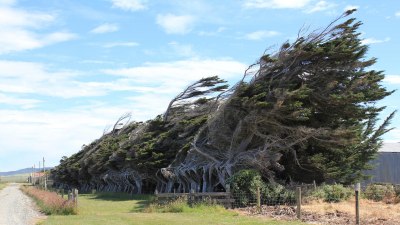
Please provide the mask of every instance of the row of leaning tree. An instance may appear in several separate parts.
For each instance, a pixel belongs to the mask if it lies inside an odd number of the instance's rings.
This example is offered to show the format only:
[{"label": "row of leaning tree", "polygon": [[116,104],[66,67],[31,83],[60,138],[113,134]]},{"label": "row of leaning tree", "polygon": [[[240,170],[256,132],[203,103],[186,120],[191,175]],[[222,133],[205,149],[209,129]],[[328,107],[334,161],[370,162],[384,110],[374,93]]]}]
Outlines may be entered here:
[{"label": "row of leaning tree", "polygon": [[244,76],[230,89],[225,81],[215,76],[204,78],[192,84],[172,99],[165,113],[145,122],[130,121],[130,113],[122,115],[111,129],[105,130],[102,136],[71,156],[62,158],[59,165],[50,172],[57,187],[76,187],[83,191],[94,189],[101,191],[118,191],[134,193],[153,192],[188,192],[193,189],[198,192],[208,192],[225,188],[228,179],[241,169],[253,169],[258,171],[266,181],[283,183],[292,182],[333,182],[350,183],[364,178],[362,171],[370,168],[369,162],[375,157],[381,144],[381,137],[386,131],[394,112],[378,124],[378,115],[386,107],[377,107],[376,102],[393,93],[380,84],[384,77],[383,72],[367,69],[376,62],[376,58],[366,58],[368,46],[363,45],[358,32],[361,22],[347,17],[355,11],[350,9],[325,28],[307,33],[302,29],[294,43],[285,42],[274,52],[265,54],[245,71]]}]

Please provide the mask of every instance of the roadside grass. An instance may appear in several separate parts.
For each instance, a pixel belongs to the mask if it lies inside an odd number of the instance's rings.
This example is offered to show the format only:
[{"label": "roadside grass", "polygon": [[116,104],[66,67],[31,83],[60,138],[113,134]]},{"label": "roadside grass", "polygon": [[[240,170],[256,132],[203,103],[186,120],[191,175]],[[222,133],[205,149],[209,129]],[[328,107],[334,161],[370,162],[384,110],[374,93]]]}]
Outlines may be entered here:
[{"label": "roadside grass", "polygon": [[41,190],[35,187],[29,186],[21,186],[21,190],[26,194],[32,198],[36,203],[44,214],[49,215],[55,214],[58,215],[63,215],[76,214],[76,209],[73,202],[65,200],[54,192],[44,191],[46,190]]},{"label": "roadside grass", "polygon": [[243,216],[233,211],[217,206],[204,206],[192,207],[181,206],[185,208],[178,213],[168,212],[161,212],[153,206],[153,210],[147,211],[151,207],[150,202],[153,196],[145,195],[133,196],[126,194],[98,193],[100,194],[80,194],[78,201],[78,215],[70,215],[66,216],[56,215],[50,215],[46,220],[39,223],[41,225],[103,225],[145,224],[149,225],[194,224],[217,224],[221,225],[236,224],[256,225],[261,224],[267,224],[276,225],[280,224],[297,225],[305,224],[297,221],[292,222],[280,221],[259,217],[253,217]]},{"label": "roadside grass", "polygon": [[0,190],[1,190],[8,185],[6,184],[8,183],[0,183]]}]

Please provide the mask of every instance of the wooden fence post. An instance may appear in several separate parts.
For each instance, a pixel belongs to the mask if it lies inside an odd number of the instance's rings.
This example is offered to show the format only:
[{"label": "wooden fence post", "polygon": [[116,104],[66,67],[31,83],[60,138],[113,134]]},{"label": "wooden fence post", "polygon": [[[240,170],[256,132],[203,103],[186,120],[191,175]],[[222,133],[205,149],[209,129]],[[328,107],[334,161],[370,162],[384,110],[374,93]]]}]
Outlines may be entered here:
[{"label": "wooden fence post", "polygon": [[226,184],[225,189],[226,189],[226,193],[228,193],[226,197],[227,201],[228,201],[225,206],[229,209],[229,208],[233,208],[232,203],[233,205],[233,203],[229,201],[233,198],[232,197],[231,191],[230,184]]},{"label": "wooden fence post", "polygon": [[356,224],[359,225],[360,223],[359,205],[359,197],[360,187],[360,183],[357,183],[355,186],[355,202],[356,218]]},{"label": "wooden fence post", "polygon": [[189,199],[189,205],[192,206],[195,201],[195,194],[194,196],[195,190],[193,189],[190,190]]},{"label": "wooden fence post", "polygon": [[76,189],[73,189],[73,200],[76,208],[78,205],[78,196],[79,194],[78,189],[74,188]]},{"label": "wooden fence post", "polygon": [[68,200],[72,200],[72,191],[70,190],[68,190]]},{"label": "wooden fence post", "polygon": [[297,187],[296,190],[296,198],[297,204],[296,211],[297,219],[299,219],[300,221],[301,217],[301,187]]},{"label": "wooden fence post", "polygon": [[256,195],[257,201],[257,209],[258,213],[262,214],[261,213],[261,199],[260,188],[261,187],[257,186],[257,191]]}]

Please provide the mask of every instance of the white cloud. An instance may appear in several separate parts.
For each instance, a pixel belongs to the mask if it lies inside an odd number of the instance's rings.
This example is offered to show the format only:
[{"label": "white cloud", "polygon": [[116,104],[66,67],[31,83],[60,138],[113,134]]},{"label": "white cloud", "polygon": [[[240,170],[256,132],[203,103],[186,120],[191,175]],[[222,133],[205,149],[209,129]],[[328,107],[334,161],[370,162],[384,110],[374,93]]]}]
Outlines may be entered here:
[{"label": "white cloud", "polygon": [[140,0],[111,0],[112,3],[114,8],[118,8],[129,11],[136,11],[146,9],[146,2],[148,1]]},{"label": "white cloud", "polygon": [[[158,83],[160,85],[166,85],[178,92],[183,87],[192,82],[205,77],[216,75],[226,79],[236,77],[240,77],[243,72],[246,68],[246,65],[237,61],[225,59],[217,60],[208,60],[192,59],[190,60],[186,60],[157,63],[147,63],[142,66],[128,68],[103,70],[103,72],[107,74],[129,78],[134,80],[142,85]],[[160,89],[160,91],[168,91],[164,90]]]},{"label": "white cloud", "polygon": [[[100,136],[105,125],[113,122],[125,111],[115,112],[108,110],[101,110],[101,106],[93,109],[77,110],[73,110],[61,112],[55,112],[36,110],[8,110],[0,109],[0,125],[3,129],[0,129],[0,155],[5,155],[15,152],[23,153],[25,151],[30,151],[25,153],[31,156],[37,156],[38,158],[30,158],[28,162],[33,164],[36,160],[40,160],[42,156],[45,156],[47,162],[57,162],[64,155],[68,156],[78,151],[83,144],[87,144]],[[32,164],[25,164],[26,167]]]},{"label": "white cloud", "polygon": [[362,44],[366,45],[373,44],[382,43],[390,41],[390,38],[388,37],[384,38],[386,39],[382,39],[368,38],[364,39],[360,42],[362,42]]},{"label": "white cloud", "polygon": [[43,43],[54,44],[52,43],[62,42],[75,39],[76,37],[77,39],[77,35],[69,32],[55,32],[43,37]]},{"label": "white cloud", "polygon": [[59,70],[57,71],[53,71],[43,64],[38,63],[14,61],[0,60],[0,90],[5,93],[28,94],[37,94],[41,95],[65,98],[70,98],[88,96],[98,96],[106,94],[106,90],[90,86],[90,83],[86,83],[77,81],[76,78],[80,74],[76,72]]},{"label": "white cloud", "polygon": [[399,128],[395,128],[397,129],[394,129],[390,131],[386,134],[385,135],[384,143],[400,143],[400,130]]},{"label": "white cloud", "polygon": [[4,94],[0,93],[0,104],[12,105],[19,106],[23,109],[28,109],[36,107],[37,104],[41,102],[40,100],[34,99],[20,98],[16,97],[8,96]]},{"label": "white cloud", "polygon": [[176,42],[170,42],[168,44],[177,55],[187,57],[191,57],[196,56],[196,54],[191,45],[183,44]]},{"label": "white cloud", "polygon": [[0,7],[2,5],[6,5],[7,6],[12,5],[16,3],[16,0],[0,0]]},{"label": "white cloud", "polygon": [[183,15],[163,14],[158,14],[156,20],[157,24],[161,26],[165,31],[166,33],[171,34],[185,34],[191,31],[193,24],[195,20],[194,17],[187,15]]},{"label": "white cloud", "polygon": [[243,5],[247,8],[279,8],[277,9],[290,8],[294,9],[297,8],[302,8],[306,6],[307,4],[311,2],[311,0],[245,0]]},{"label": "white cloud", "polygon": [[0,54],[11,53],[9,52],[28,50],[42,47],[59,42],[67,41],[76,38],[76,35],[65,31],[42,34],[38,31],[42,28],[48,26],[55,21],[55,16],[51,14],[35,12],[29,12],[8,7],[0,7]]},{"label": "white cloud", "polygon": [[141,66],[129,68],[103,70],[104,75],[114,75],[108,81],[102,82],[93,81],[87,82],[83,82],[78,80],[83,74],[73,71],[54,70],[43,64],[38,63],[0,60],[0,90],[5,93],[22,94],[31,94],[56,97],[65,99],[81,97],[102,96],[106,95],[111,92],[120,91],[129,91],[137,93],[147,93],[154,92],[174,95],[187,85],[192,82],[204,77],[218,75],[225,79],[237,76],[240,77],[246,67],[244,64],[233,60],[205,60],[194,59],[159,63],[147,63]]},{"label": "white cloud", "polygon": [[280,34],[279,32],[275,31],[259,30],[261,31],[256,31],[245,35],[244,38],[250,40],[261,40],[270,37],[276,36]]},{"label": "white cloud", "polygon": [[347,5],[344,9],[344,11],[352,10],[354,9],[358,9],[361,7],[357,5]]},{"label": "white cloud", "polygon": [[400,84],[400,75],[386,75],[384,81],[385,82],[391,84],[396,84],[396,85]]},{"label": "white cloud", "polygon": [[47,13],[29,12],[8,7],[0,7],[0,25],[3,27],[24,27],[39,28],[48,25],[55,20],[55,16]]},{"label": "white cloud", "polygon": [[134,47],[139,45],[138,43],[134,42],[110,42],[112,43],[107,43],[103,45],[101,45],[105,48],[122,47]]},{"label": "white cloud", "polygon": [[316,12],[323,11],[333,8],[335,5],[335,4],[327,2],[328,1],[320,1],[318,2],[314,5],[313,5],[308,9],[304,12],[308,13],[312,13]]},{"label": "white cloud", "polygon": [[396,17],[400,17],[400,11],[397,11],[395,14]]},{"label": "white cloud", "polygon": [[200,31],[198,34],[201,36],[216,36],[223,32],[228,28],[225,27],[220,27],[215,31]]},{"label": "white cloud", "polygon": [[[134,108],[140,111],[135,113],[149,113],[154,116],[163,112],[171,99],[188,85],[204,77],[217,75],[226,80],[239,80],[247,66],[237,61],[225,59],[215,60],[205,60],[193,59],[187,60],[158,63],[147,63],[142,66],[128,68],[104,70],[104,73],[124,78],[124,81],[120,81],[125,85],[134,82],[130,87],[134,91],[139,93],[127,101],[135,104]],[[150,101],[147,97],[151,96],[152,106],[146,105]]]},{"label": "white cloud", "polygon": [[92,33],[99,34],[115,32],[119,30],[119,29],[118,25],[115,24],[105,23],[103,24],[102,24],[96,27],[90,31]]}]

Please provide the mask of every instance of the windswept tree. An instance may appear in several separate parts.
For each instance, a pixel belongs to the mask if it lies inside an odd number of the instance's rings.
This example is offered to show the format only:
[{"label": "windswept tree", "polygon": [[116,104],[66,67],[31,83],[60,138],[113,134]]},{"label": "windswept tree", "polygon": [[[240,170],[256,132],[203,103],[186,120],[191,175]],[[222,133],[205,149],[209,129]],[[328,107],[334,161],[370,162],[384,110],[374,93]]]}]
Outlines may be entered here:
[{"label": "windswept tree", "polygon": [[228,88],[228,86],[225,81],[221,79],[217,76],[212,76],[210,77],[203,78],[193,83],[171,100],[168,106],[166,111],[163,116],[163,121],[166,122],[174,108],[182,111],[186,107],[193,104],[201,104],[206,102],[214,98],[216,93],[222,92]]},{"label": "windswept tree", "polygon": [[[247,70],[243,78],[228,91],[225,82],[216,76],[202,79],[190,85],[171,101],[165,113],[152,120],[143,123],[131,122],[113,135],[105,134],[101,138],[86,146],[80,152],[64,160],[54,171],[56,180],[87,189],[141,192],[144,186],[156,188],[161,192],[186,192],[192,189],[205,192],[225,187],[228,178],[241,169],[254,169],[260,172],[265,180],[284,182],[303,182],[322,181],[349,183],[363,178],[362,171],[369,168],[369,162],[375,157],[380,146],[382,135],[390,130],[388,126],[395,112],[379,123],[378,118],[384,107],[378,107],[376,103],[392,93],[381,85],[384,73],[369,68],[376,63],[376,58],[367,58],[368,46],[362,44],[358,30],[362,23],[353,18],[345,19],[355,11],[351,9],[323,29],[304,35],[300,32],[298,38],[291,43],[286,42],[275,52],[268,52]],[[123,120],[131,118],[127,114],[119,119],[112,130]]]},{"label": "windswept tree", "polygon": [[[374,158],[381,143],[381,135],[388,131],[387,127],[394,114],[393,112],[380,126],[376,127],[377,116],[385,107],[377,107],[375,103],[392,93],[384,88],[380,83],[384,77],[383,71],[367,70],[377,60],[365,58],[369,46],[363,45],[357,31],[361,24],[353,18],[340,23],[338,22],[355,11],[350,9],[324,29],[307,35],[300,35],[293,43],[285,42],[277,52],[263,55],[253,67],[257,70],[248,82],[241,82],[236,86],[227,100],[214,112],[210,116],[207,124],[200,129],[184,162],[180,162],[162,170],[163,174],[172,182],[184,183],[187,188],[195,188],[199,190],[208,191],[218,184],[225,185],[226,178],[231,176],[234,172],[244,168],[252,168],[260,171],[266,179],[309,182],[315,180],[319,182],[326,181],[349,182],[362,178],[361,171],[368,168],[368,162]],[[167,192],[170,185],[166,184]]]}]

